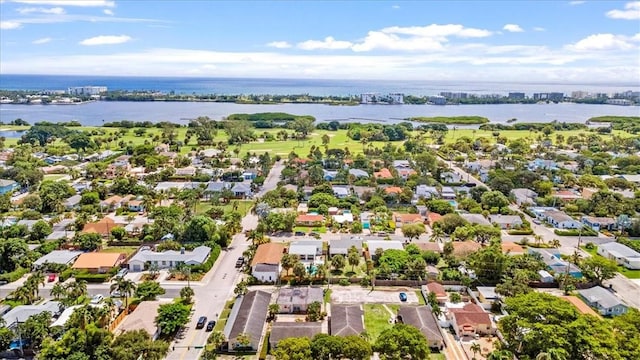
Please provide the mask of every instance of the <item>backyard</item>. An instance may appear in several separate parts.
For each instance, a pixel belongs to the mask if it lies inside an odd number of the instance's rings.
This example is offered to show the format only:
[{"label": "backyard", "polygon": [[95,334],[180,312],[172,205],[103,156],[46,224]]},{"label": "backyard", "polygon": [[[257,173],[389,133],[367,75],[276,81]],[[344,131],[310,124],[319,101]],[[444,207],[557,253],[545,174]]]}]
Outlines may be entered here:
[{"label": "backyard", "polygon": [[[368,335],[370,342],[374,343],[380,334],[385,330],[393,326],[393,324],[389,321],[392,316],[392,314],[386,309],[384,304],[364,304],[364,320],[365,330]],[[391,311],[395,311],[389,307],[388,307]]]}]

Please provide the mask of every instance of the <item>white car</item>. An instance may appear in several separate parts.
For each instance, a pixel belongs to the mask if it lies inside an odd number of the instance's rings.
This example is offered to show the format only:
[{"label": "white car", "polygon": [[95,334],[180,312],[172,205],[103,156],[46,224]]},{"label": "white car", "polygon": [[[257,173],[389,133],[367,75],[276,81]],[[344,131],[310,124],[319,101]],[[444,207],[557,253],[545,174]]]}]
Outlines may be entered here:
[{"label": "white car", "polygon": [[99,294],[92,296],[90,303],[93,304],[99,304],[104,298],[104,296],[100,294]]}]

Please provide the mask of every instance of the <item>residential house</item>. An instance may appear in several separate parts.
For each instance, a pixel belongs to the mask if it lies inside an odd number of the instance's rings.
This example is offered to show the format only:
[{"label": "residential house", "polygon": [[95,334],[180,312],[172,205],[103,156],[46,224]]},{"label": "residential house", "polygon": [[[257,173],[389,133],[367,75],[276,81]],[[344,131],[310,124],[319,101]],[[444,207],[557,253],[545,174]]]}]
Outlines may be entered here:
[{"label": "residential house", "polygon": [[538,158],[534,160],[529,162],[528,167],[529,170],[534,171],[538,169],[543,170],[557,170],[558,168],[556,162],[552,160],[547,160]]},{"label": "residential house", "polygon": [[640,184],[640,175],[634,174],[635,175],[633,175],[627,174],[618,176],[628,181],[637,185]]},{"label": "residential house", "polygon": [[109,237],[111,234],[111,230],[119,225],[115,223],[113,219],[107,216],[106,216],[97,222],[90,223],[86,223],[83,228],[82,233],[97,233],[105,237]]},{"label": "residential house", "polygon": [[284,287],[280,289],[278,294],[277,303],[279,306],[279,313],[285,314],[298,313],[306,313],[310,304],[314,302],[324,303],[323,298],[323,289],[319,287],[312,287]]},{"label": "residential house", "polygon": [[79,208],[82,197],[81,195],[74,195],[64,200],[63,204],[66,210],[71,210]]},{"label": "residential house", "polygon": [[436,319],[429,306],[401,306],[398,311],[397,320],[404,324],[410,325],[418,329],[424,335],[428,342],[430,348],[438,349],[441,350],[444,346],[444,339]]},{"label": "residential house", "polygon": [[617,296],[610,291],[600,286],[596,286],[589,289],[583,289],[577,291],[580,297],[591,307],[597,310],[602,316],[616,316],[624,314],[628,311],[628,306],[621,301]]},{"label": "residential house", "polygon": [[492,160],[483,159],[472,162],[467,162],[469,163],[465,164],[465,168],[472,172],[479,172],[482,170],[487,170],[491,168],[493,164]]},{"label": "residential house", "polygon": [[564,212],[556,210],[545,211],[546,221],[558,229],[579,229],[582,225]]},{"label": "residential house", "polygon": [[427,215],[427,220],[430,226],[433,227],[435,223],[441,220],[442,220],[443,216],[437,213],[433,212],[429,212]]},{"label": "residential house", "polygon": [[603,217],[599,217],[583,216],[581,219],[582,223],[586,225],[595,231],[607,230],[611,231],[615,229],[617,225],[617,221],[613,218]]},{"label": "residential house", "polygon": [[483,303],[489,304],[494,302],[496,301],[500,301],[501,297],[495,292],[496,288],[495,287],[483,286],[478,286],[477,288],[478,296],[478,300]]},{"label": "residential house", "polygon": [[0,179],[0,194],[4,194],[13,192],[13,191],[19,187],[19,185],[16,181],[12,180],[4,179]]},{"label": "residential house", "polygon": [[322,242],[313,240],[311,241],[299,241],[291,242],[288,251],[289,254],[295,255],[299,257],[300,261],[307,265],[316,263],[316,258],[322,256]]},{"label": "residential house", "polygon": [[559,164],[558,163],[558,167],[572,172],[575,173],[579,170],[580,167],[578,162],[574,161],[566,161]]},{"label": "residential house", "polygon": [[401,193],[402,193],[402,188],[401,188],[397,186],[389,186],[383,189],[387,195],[397,195]]},{"label": "residential house", "polygon": [[359,335],[364,332],[364,312],[361,304],[352,304],[348,305],[344,304],[331,304],[331,315],[329,319],[329,326],[330,334],[334,336],[342,336]]},{"label": "residential house", "polygon": [[[223,333],[227,342],[222,345],[223,350],[231,352],[239,351],[244,352],[257,352],[262,342],[263,331],[266,321],[271,294],[265,291],[249,291],[245,296],[238,296],[235,301],[224,328]],[[249,340],[248,344],[238,342],[238,338],[241,334]]]},{"label": "residential house", "polygon": [[386,180],[393,179],[393,176],[390,170],[386,168],[383,168],[379,171],[374,173],[373,175],[375,179],[381,179]]},{"label": "residential house", "polygon": [[598,245],[597,253],[602,256],[615,261],[619,264],[629,269],[640,269],[640,253],[620,243],[616,242],[611,242],[607,243]]},{"label": "residential house", "polygon": [[520,255],[524,254],[524,248],[518,244],[517,244],[513,242],[508,242],[505,241],[501,242],[501,248],[503,253],[507,255],[515,256],[516,255]]},{"label": "residential house", "polygon": [[442,253],[443,249],[441,244],[437,242],[414,242],[414,246],[415,245],[422,251],[430,251],[438,253]]},{"label": "residential house", "polygon": [[341,255],[347,255],[348,251],[351,247],[355,247],[358,251],[359,254],[362,254],[363,242],[362,238],[348,238],[344,239],[337,239],[329,241],[328,251],[331,256],[340,254]]},{"label": "residential house", "polygon": [[365,178],[369,178],[369,174],[365,171],[360,169],[349,169],[349,175],[351,175],[357,179]]},{"label": "residential house", "polygon": [[291,338],[300,338],[302,337],[311,339],[316,335],[322,333],[322,322],[277,322],[272,323],[269,338],[269,345],[271,349],[276,349],[279,342],[284,339]]},{"label": "residential house", "polygon": [[571,201],[576,200],[582,198],[581,194],[576,191],[570,190],[558,190],[553,192],[551,196],[555,197],[563,201]]},{"label": "residential house", "polygon": [[109,197],[104,200],[100,201],[99,205],[102,210],[105,211],[112,211],[117,209],[121,207],[124,202],[124,198],[117,195],[114,195]]},{"label": "residential house", "polygon": [[251,263],[251,274],[258,280],[262,282],[276,282],[279,277],[281,270],[280,262],[285,251],[285,246],[281,243],[266,243],[258,246]]},{"label": "residential house", "polygon": [[296,224],[300,226],[322,226],[322,225],[324,221],[324,217],[323,215],[313,214],[301,214],[297,216],[296,220]]},{"label": "residential house", "polygon": [[155,322],[155,318],[157,315],[158,310],[162,302],[158,301],[141,301],[136,307],[133,312],[131,312],[117,328],[117,336],[125,332],[132,331],[141,330],[145,332],[154,340],[160,335],[160,330]]},{"label": "residential house", "polygon": [[496,330],[491,320],[489,313],[485,312],[480,306],[473,303],[469,303],[460,308],[448,308],[448,315],[455,333],[459,338],[468,337],[475,337],[475,335],[491,335],[495,334]]},{"label": "residential house", "polygon": [[411,224],[424,224],[424,219],[421,214],[399,213],[393,213],[393,219],[396,225],[396,228],[400,228],[404,225]]},{"label": "residential house", "polygon": [[532,205],[536,204],[537,194],[535,191],[529,189],[523,188],[512,189],[511,193],[515,199],[516,204],[519,206],[525,205],[527,204]]},{"label": "residential house", "polygon": [[332,191],[333,189],[334,194],[337,198],[342,199],[347,197],[350,196],[350,193],[348,188],[344,186],[332,186]]},{"label": "residential house", "polygon": [[367,244],[370,254],[373,256],[377,250],[377,249],[381,249],[383,252],[387,250],[393,249],[398,250],[405,250],[401,241],[389,240],[366,240]]},{"label": "residential house", "polygon": [[481,214],[476,214],[469,213],[465,214],[460,214],[461,217],[470,223],[475,224],[489,226],[491,226],[491,223]]},{"label": "residential house", "polygon": [[414,193],[416,198],[422,198],[429,199],[437,197],[440,195],[436,187],[432,186],[429,186],[421,184],[422,185],[417,185],[415,193]]},{"label": "residential house", "polygon": [[336,177],[338,173],[337,171],[333,170],[329,170],[323,169],[323,179],[326,181],[333,181]]},{"label": "residential house", "polygon": [[434,293],[439,305],[444,305],[448,300],[448,294],[445,289],[444,286],[439,283],[435,282],[430,282],[426,285],[422,285],[421,290],[423,297],[427,300],[429,293]]},{"label": "residential house", "polygon": [[307,214],[309,210],[308,205],[307,203],[299,203],[297,207],[296,212],[299,214]]},{"label": "residential house", "polygon": [[442,172],[440,176],[441,180],[445,183],[458,183],[462,182],[462,178],[461,177],[458,173],[450,172]]},{"label": "residential house", "polygon": [[497,215],[489,215],[489,221],[493,224],[497,224],[501,229],[506,230],[522,227],[523,223],[521,217],[516,215],[503,215],[499,214]]},{"label": "residential house", "polygon": [[199,246],[190,251],[185,251],[184,247],[180,251],[170,250],[162,252],[157,252],[146,248],[139,251],[128,261],[128,266],[131,271],[137,272],[145,270],[146,267],[151,264],[155,265],[160,269],[168,269],[175,268],[183,264],[192,266],[193,265],[201,265],[207,260],[212,249],[206,246]]},{"label": "residential house", "polygon": [[175,171],[175,175],[178,176],[195,176],[197,172],[197,170],[195,167],[191,166],[187,166],[187,167],[180,168],[176,168]]},{"label": "residential house", "polygon": [[464,258],[473,253],[479,250],[482,246],[481,244],[474,241],[452,241],[453,249],[454,247],[453,254],[454,256],[460,258]]},{"label": "residential house", "polygon": [[242,175],[243,179],[246,181],[250,181],[255,180],[258,176],[258,170],[254,169],[245,169]]},{"label": "residential house", "polygon": [[63,239],[65,240],[69,240],[73,239],[75,235],[75,231],[59,230],[54,230],[44,239],[47,241],[51,241]]},{"label": "residential house", "polygon": [[230,189],[232,186],[232,184],[227,182],[217,181],[212,181],[208,183],[207,182],[207,186],[204,191],[204,195],[205,199],[210,199],[213,194],[220,194],[226,189]]},{"label": "residential house", "polygon": [[529,248],[529,253],[538,253],[542,257],[542,261],[546,264],[548,270],[552,271],[556,274],[567,274],[571,275],[576,278],[582,278],[582,272],[577,266],[562,259],[556,249]]},{"label": "residential house", "polygon": [[341,224],[349,224],[353,223],[354,220],[353,215],[350,210],[338,210],[335,214],[331,215],[334,222]]},{"label": "residential house", "polygon": [[6,313],[2,315],[2,317],[8,329],[16,329],[19,324],[23,323],[32,316],[40,314],[44,312],[49,312],[53,317],[57,317],[62,311],[63,307],[61,303],[56,301],[49,301],[41,304],[33,305],[19,305],[14,307]]},{"label": "residential house", "polygon": [[83,252],[81,251],[59,250],[54,250],[49,253],[39,258],[32,263],[32,268],[37,269],[46,264],[53,264],[72,265],[75,261]]},{"label": "residential house", "polygon": [[30,231],[31,231],[34,224],[42,220],[34,220],[22,219],[17,222],[16,225],[21,226],[25,226],[29,232]]},{"label": "residential house", "polygon": [[371,194],[375,193],[376,189],[377,188],[365,186],[353,186],[352,189],[355,195],[360,199],[361,199],[367,195],[367,194]]},{"label": "residential house", "polygon": [[407,160],[394,160],[393,163],[393,167],[397,172],[400,177],[406,180],[410,175],[416,174],[416,171],[412,169],[410,162]]},{"label": "residential house", "polygon": [[128,207],[129,211],[138,212],[144,212],[143,200],[136,199],[134,200],[130,200],[128,203]]},{"label": "residential house", "polygon": [[236,198],[248,198],[252,196],[252,191],[250,185],[243,183],[235,183],[231,189],[232,192]]},{"label": "residential house", "polygon": [[445,199],[451,200],[456,199],[456,194],[454,189],[450,187],[442,187],[441,190],[441,196],[444,200]]},{"label": "residential house", "polygon": [[119,266],[126,258],[126,254],[122,253],[89,252],[81,254],[74,263],[72,267],[74,269],[81,270],[85,270],[91,273],[106,273],[114,267]]}]

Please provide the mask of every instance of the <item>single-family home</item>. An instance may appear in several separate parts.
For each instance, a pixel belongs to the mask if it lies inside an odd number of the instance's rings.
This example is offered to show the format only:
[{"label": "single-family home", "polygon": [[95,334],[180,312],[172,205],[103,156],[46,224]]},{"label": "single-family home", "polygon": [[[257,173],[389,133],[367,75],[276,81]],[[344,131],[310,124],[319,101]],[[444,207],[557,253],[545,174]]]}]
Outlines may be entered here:
[{"label": "single-family home", "polygon": [[533,205],[536,203],[537,195],[535,191],[525,188],[516,188],[511,191],[517,205],[521,206],[526,204]]},{"label": "single-family home", "polygon": [[121,207],[123,203],[123,197],[116,195],[114,195],[109,197],[104,200],[100,201],[99,206],[105,211],[111,211],[117,209]]},{"label": "single-family home", "polygon": [[450,172],[442,172],[440,175],[441,180],[445,183],[458,183],[462,182],[462,178],[461,177],[458,173]]},{"label": "single-family home", "polygon": [[39,258],[32,263],[32,268],[37,269],[47,264],[59,264],[71,266],[76,260],[83,252],[81,251],[59,250],[54,250],[49,253]]},{"label": "single-family home", "polygon": [[122,253],[89,252],[81,254],[74,263],[72,267],[74,269],[81,270],[85,270],[91,273],[106,273],[114,267],[119,266],[126,258],[126,254]]},{"label": "single-family home", "polygon": [[523,223],[521,217],[516,215],[504,215],[498,214],[496,215],[489,215],[489,221],[493,224],[497,224],[501,229],[506,230],[522,227]]},{"label": "single-family home", "polygon": [[170,250],[159,252],[153,251],[147,248],[144,248],[136,253],[128,262],[128,266],[131,271],[137,272],[145,270],[146,267],[152,264],[157,266],[160,269],[169,269],[177,267],[183,264],[188,265],[200,265],[206,262],[212,248],[205,246],[199,246],[190,251],[185,251],[184,247],[180,251]]},{"label": "single-family home", "polygon": [[322,333],[322,322],[277,322],[272,323],[269,338],[269,345],[271,349],[276,349],[279,342],[284,339],[291,338],[302,338],[300,337],[311,339],[316,335]]},{"label": "single-family home", "polygon": [[601,217],[583,216],[581,219],[582,223],[589,227],[595,231],[607,230],[611,231],[615,229],[617,225],[616,219],[607,217]]},{"label": "single-family home", "polygon": [[258,280],[262,282],[276,282],[281,271],[280,263],[285,250],[283,243],[273,243],[260,244],[257,248],[251,263],[251,274]]},{"label": "single-family home", "polygon": [[433,212],[428,212],[427,216],[427,220],[430,226],[433,227],[435,223],[442,220],[443,216],[437,213]]},{"label": "single-family home", "polygon": [[435,242],[417,242],[413,244],[415,245],[422,251],[429,251],[438,253],[442,253],[443,252],[442,245],[441,243]]},{"label": "single-family home", "polygon": [[339,210],[337,213],[332,215],[332,218],[334,222],[341,224],[349,224],[353,223],[354,219],[353,215],[350,210]]},{"label": "single-family home", "polygon": [[441,188],[441,196],[444,200],[445,199],[451,200],[456,199],[456,194],[454,189],[450,187],[446,187],[446,186]]},{"label": "single-family home", "polygon": [[315,214],[301,214],[297,216],[296,220],[296,224],[302,226],[322,226],[322,225],[324,221],[324,217],[323,215]]},{"label": "single-family home", "polygon": [[575,265],[562,259],[556,249],[529,248],[529,253],[537,253],[541,255],[542,260],[546,265],[548,270],[552,271],[556,274],[568,274],[576,278],[581,278],[582,274],[581,270]]},{"label": "single-family home", "polygon": [[582,225],[564,212],[556,210],[545,211],[546,221],[558,229],[579,229]]},{"label": "single-family home", "polygon": [[444,347],[444,339],[434,315],[429,306],[423,306],[401,306],[398,311],[397,320],[401,323],[416,327],[424,335],[428,342],[430,348],[441,349]]},{"label": "single-family home", "polygon": [[160,334],[159,329],[155,322],[158,310],[162,302],[158,301],[141,301],[136,307],[134,311],[129,314],[117,328],[117,334],[119,335],[125,332],[140,330],[145,331],[154,341]]},{"label": "single-family home", "polygon": [[550,195],[561,200],[566,201],[571,201],[576,200],[582,198],[582,195],[576,191],[570,190],[558,190],[554,192]]},{"label": "single-family home", "polygon": [[465,214],[460,214],[461,217],[467,221],[472,224],[476,224],[480,225],[491,226],[491,223],[481,214],[477,214],[467,213]]},{"label": "single-family home", "polygon": [[33,226],[39,221],[42,221],[40,220],[36,220],[22,219],[18,221],[17,221],[16,225],[21,226],[25,226],[29,232],[30,231],[31,231]]},{"label": "single-family home", "polygon": [[194,167],[192,166],[188,166],[186,167],[180,168],[176,168],[175,171],[175,175],[178,176],[195,176],[197,171],[198,170]]},{"label": "single-family home", "polygon": [[629,269],[640,269],[640,253],[632,249],[627,246],[617,242],[608,242],[610,243],[600,244],[597,249],[597,253],[602,256],[615,261],[619,264]]},{"label": "single-family home", "polygon": [[634,174],[627,174],[618,176],[632,183],[639,184],[640,184],[640,175]]},{"label": "single-family home", "polygon": [[444,305],[448,300],[448,294],[445,289],[444,286],[439,283],[435,282],[430,282],[426,285],[421,285],[421,291],[424,298],[427,299],[430,293],[434,293],[439,305]]},{"label": "single-family home", "polygon": [[316,262],[316,258],[322,256],[322,242],[313,240],[311,241],[302,241],[297,241],[291,242],[288,251],[289,254],[295,255],[299,257],[300,261],[306,264],[312,264]]},{"label": "single-family home", "polygon": [[6,313],[2,315],[2,317],[8,329],[16,329],[19,324],[24,322],[32,316],[40,314],[44,312],[49,312],[54,317],[58,316],[62,312],[63,308],[62,303],[55,301],[49,301],[41,304],[33,305],[19,305],[14,307]]},{"label": "single-family home", "polygon": [[138,212],[144,212],[144,209],[143,200],[136,199],[134,200],[129,200],[128,203],[128,207],[129,211]]},{"label": "single-family home", "polygon": [[395,223],[397,228],[401,228],[403,225],[412,224],[424,224],[424,219],[421,214],[399,213],[393,213],[393,219]]},{"label": "single-family home", "polygon": [[439,193],[437,188],[433,186],[429,186],[421,184],[422,185],[417,185],[415,193],[415,197],[420,198],[430,199],[432,198],[439,197],[440,193]]},{"label": "single-family home", "polygon": [[401,188],[397,186],[389,186],[385,188],[384,187],[385,194],[392,195],[397,195],[401,193],[402,193],[402,188]]},{"label": "single-family home", "polygon": [[534,171],[538,169],[545,170],[557,170],[558,168],[556,162],[552,160],[547,160],[538,158],[528,163],[528,168],[529,170]]},{"label": "single-family home", "polygon": [[375,172],[374,173],[374,178],[377,179],[381,179],[386,180],[393,179],[393,176],[390,170],[386,168],[383,168],[379,170],[381,171]]},{"label": "single-family home", "polygon": [[76,209],[79,208],[80,202],[82,198],[82,196],[77,194],[70,197],[66,199],[63,203],[65,209],[70,210]]},{"label": "single-family home", "polygon": [[204,191],[204,197],[207,199],[212,198],[210,197],[214,194],[218,194],[222,193],[224,189],[230,189],[232,186],[232,184],[227,182],[217,181],[212,181],[208,183],[207,182],[207,186]]},{"label": "single-family home", "polygon": [[365,171],[360,169],[349,169],[349,175],[351,175],[357,179],[365,178],[369,178],[369,174]]},{"label": "single-family home", "polygon": [[86,223],[83,228],[82,233],[97,233],[105,237],[110,236],[112,229],[118,226],[112,218],[106,216],[100,220],[96,222],[90,223]]},{"label": "single-family home", "polygon": [[347,255],[348,251],[351,247],[355,247],[360,255],[362,252],[363,240],[360,238],[347,238],[345,239],[340,239],[330,240],[328,245],[328,251],[331,256],[340,254],[341,255]]},{"label": "single-family home", "polygon": [[[227,342],[221,346],[223,349],[230,352],[257,352],[262,341],[263,331],[266,321],[271,295],[269,292],[257,290],[249,292],[243,296],[237,297],[230,313],[223,331]],[[240,334],[244,338],[248,339],[248,343],[237,341]]]},{"label": "single-family home", "polygon": [[616,316],[624,314],[628,311],[628,306],[621,301],[617,296],[610,291],[600,286],[596,286],[589,289],[583,289],[577,291],[580,297],[591,307],[597,310],[602,316]]},{"label": "single-family home", "polygon": [[279,313],[285,314],[288,313],[306,313],[310,304],[316,302],[323,304],[323,289],[319,287],[284,287],[280,289],[278,294],[277,303],[279,306]]},{"label": "single-family home", "polygon": [[495,287],[487,286],[478,286],[477,288],[478,296],[478,300],[483,303],[491,303],[497,301],[498,301],[502,298],[496,293],[496,289]]},{"label": "single-family home", "polygon": [[332,189],[334,194],[337,198],[342,199],[348,197],[350,194],[349,190],[347,187],[343,186],[332,186]]},{"label": "single-family home", "polygon": [[252,196],[252,193],[251,186],[247,184],[243,183],[235,183],[231,189],[231,190],[236,198],[248,198]]},{"label": "single-family home", "polygon": [[331,315],[329,319],[329,324],[330,334],[334,336],[341,336],[360,335],[364,330],[364,312],[361,304],[331,304]]},{"label": "single-family home", "polygon": [[383,252],[390,249],[399,250],[405,250],[401,241],[391,240],[367,240],[366,242],[370,253],[373,257],[377,249],[381,249]]},{"label": "single-family home", "polygon": [[12,192],[19,187],[19,185],[16,181],[12,180],[4,179],[0,179],[0,194],[10,193]]},{"label": "single-family home", "polygon": [[251,181],[257,178],[259,173],[258,170],[254,169],[245,169],[242,175],[243,179],[246,181]]},{"label": "single-family home", "polygon": [[504,254],[513,256],[517,255],[521,255],[524,254],[524,248],[518,244],[513,242],[504,241],[502,242],[501,243],[501,249]]},{"label": "single-family home", "polygon": [[461,338],[464,337],[475,337],[476,334],[481,335],[494,335],[496,330],[491,320],[489,313],[485,312],[479,305],[473,303],[469,303],[460,308],[448,308],[448,315],[456,335]]},{"label": "single-family home", "polygon": [[329,170],[323,169],[323,179],[326,181],[333,181],[336,177],[338,173],[337,171],[333,170]]}]

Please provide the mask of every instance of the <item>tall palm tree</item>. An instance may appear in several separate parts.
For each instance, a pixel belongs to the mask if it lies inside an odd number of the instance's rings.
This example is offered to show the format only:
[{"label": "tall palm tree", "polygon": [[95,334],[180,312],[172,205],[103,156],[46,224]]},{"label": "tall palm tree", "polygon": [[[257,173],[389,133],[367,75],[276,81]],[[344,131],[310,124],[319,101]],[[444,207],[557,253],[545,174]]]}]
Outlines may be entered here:
[{"label": "tall palm tree", "polygon": [[32,290],[34,295],[34,299],[40,298],[39,297],[39,287],[40,285],[44,286],[45,284],[45,278],[44,273],[40,270],[39,270],[35,272],[26,280],[28,281],[24,284],[26,285]]},{"label": "tall palm tree", "polygon": [[443,230],[439,227],[436,227],[432,228],[432,233],[430,239],[431,242],[440,242],[443,238],[445,234]]},{"label": "tall palm tree", "polygon": [[475,342],[471,345],[470,350],[474,353],[474,359],[477,353],[481,353],[481,345]]},{"label": "tall palm tree", "polygon": [[110,290],[112,292],[115,290],[119,292],[124,297],[125,301],[125,308],[128,313],[128,298],[131,297],[137,286],[133,281],[126,279],[122,278],[118,278],[115,283],[111,285]]},{"label": "tall palm tree", "polygon": [[25,286],[21,286],[16,289],[12,292],[11,291],[10,296],[15,300],[21,302],[25,304],[31,304],[33,301],[33,290]]},{"label": "tall palm tree", "polygon": [[66,289],[64,287],[61,283],[56,283],[52,288],[50,291],[50,297],[51,295],[54,299],[58,300],[65,296],[67,293]]},{"label": "tall palm tree", "polygon": [[68,293],[71,298],[76,299],[87,295],[87,285],[86,281],[82,280],[80,281],[76,281],[69,284],[67,286]]}]

